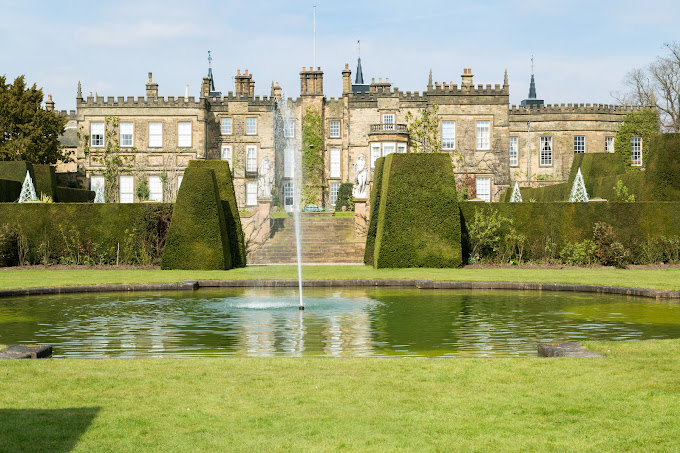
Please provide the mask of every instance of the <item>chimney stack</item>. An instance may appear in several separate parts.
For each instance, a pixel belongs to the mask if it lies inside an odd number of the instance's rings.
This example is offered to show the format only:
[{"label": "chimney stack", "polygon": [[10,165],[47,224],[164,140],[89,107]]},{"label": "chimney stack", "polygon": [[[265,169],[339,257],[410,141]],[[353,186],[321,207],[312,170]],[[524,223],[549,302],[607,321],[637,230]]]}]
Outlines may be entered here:
[{"label": "chimney stack", "polygon": [[45,110],[48,111],[54,111],[54,106],[55,104],[52,99],[52,95],[50,94],[48,94],[48,98],[46,102],[45,103]]},{"label": "chimney stack", "polygon": [[345,68],[342,72],[343,86],[343,95],[348,94],[352,92],[351,81],[351,71],[348,64],[345,64]]},{"label": "chimney stack", "polygon": [[185,96],[184,98],[185,102],[188,102],[189,98],[189,84],[186,84],[185,89]]},{"label": "chimney stack", "polygon": [[473,75],[471,69],[472,68],[464,68],[464,71],[462,77],[462,86],[465,87],[473,87]]},{"label": "chimney stack", "polygon": [[158,84],[152,81],[152,72],[148,72],[148,81],[146,85],[146,94],[147,98],[152,99],[156,99],[158,96]]}]

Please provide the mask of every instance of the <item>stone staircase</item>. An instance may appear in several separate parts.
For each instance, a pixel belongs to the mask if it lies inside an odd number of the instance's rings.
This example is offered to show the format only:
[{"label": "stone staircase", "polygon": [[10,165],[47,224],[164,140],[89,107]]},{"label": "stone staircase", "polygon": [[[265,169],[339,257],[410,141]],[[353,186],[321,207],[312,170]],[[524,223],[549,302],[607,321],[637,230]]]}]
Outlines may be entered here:
[{"label": "stone staircase", "polygon": [[[302,213],[301,219],[302,264],[343,263],[362,264],[365,246],[365,238],[354,238],[354,218],[334,218],[331,213],[308,214]],[[272,236],[264,245],[247,256],[247,264],[297,264],[294,218],[287,218],[277,222],[276,229]]]}]

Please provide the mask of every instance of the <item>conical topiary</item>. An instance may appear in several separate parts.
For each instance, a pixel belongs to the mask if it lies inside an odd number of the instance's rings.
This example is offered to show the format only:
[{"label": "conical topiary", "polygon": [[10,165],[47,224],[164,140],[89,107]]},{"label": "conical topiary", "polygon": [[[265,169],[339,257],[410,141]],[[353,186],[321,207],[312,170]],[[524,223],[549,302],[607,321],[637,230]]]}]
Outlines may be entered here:
[{"label": "conical topiary", "polygon": [[523,202],[520,190],[518,184],[518,182],[516,182],[512,193],[511,196],[510,202]]},{"label": "conical topiary", "polygon": [[22,188],[19,199],[20,203],[31,201],[37,201],[37,197],[34,185],[31,176],[27,170],[25,179],[23,183]]},{"label": "conical topiary", "polygon": [[581,172],[580,166],[574,181],[569,199],[569,202],[589,202],[589,199]]},{"label": "conical topiary", "polygon": [[95,191],[95,196],[94,203],[104,203],[106,202],[105,198],[104,189],[104,184],[102,183],[97,185]]}]

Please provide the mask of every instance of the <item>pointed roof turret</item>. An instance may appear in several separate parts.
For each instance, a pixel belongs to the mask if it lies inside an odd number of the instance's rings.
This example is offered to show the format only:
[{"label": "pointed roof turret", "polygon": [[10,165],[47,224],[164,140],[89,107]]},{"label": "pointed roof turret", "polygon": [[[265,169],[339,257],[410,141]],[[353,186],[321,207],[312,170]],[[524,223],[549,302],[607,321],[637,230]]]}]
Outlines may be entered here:
[{"label": "pointed roof turret", "polygon": [[[357,70],[355,78],[355,82],[352,85],[352,94],[366,93],[370,91],[370,86],[364,82],[364,80],[361,62],[360,51],[360,46],[359,48],[359,53],[357,66]],[[359,47],[360,45],[360,41],[356,41]]]},{"label": "pointed roof turret", "polygon": [[357,70],[354,84],[362,85],[364,84],[363,73],[361,63],[361,58],[359,57],[358,59]]},{"label": "pointed roof turret", "polygon": [[212,61],[211,52],[209,49],[208,54],[208,58],[209,68],[207,76],[207,79],[209,79],[209,96],[214,97],[219,97],[221,96],[221,92],[217,92],[215,88],[214,79],[212,71],[211,63]]},{"label": "pointed roof turret", "polygon": [[535,106],[539,107],[545,104],[542,99],[537,99],[536,89],[535,85],[534,68],[534,58],[532,54],[531,63],[531,69],[532,67],[531,76],[529,94],[527,99],[521,101],[521,105],[527,107],[531,107]]}]

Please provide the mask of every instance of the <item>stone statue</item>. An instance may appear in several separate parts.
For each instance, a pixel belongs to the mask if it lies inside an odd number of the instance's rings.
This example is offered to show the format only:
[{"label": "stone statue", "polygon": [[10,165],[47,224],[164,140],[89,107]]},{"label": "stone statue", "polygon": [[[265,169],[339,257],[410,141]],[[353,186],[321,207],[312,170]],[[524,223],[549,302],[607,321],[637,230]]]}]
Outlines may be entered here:
[{"label": "stone statue", "polygon": [[363,154],[360,154],[357,159],[353,164],[355,172],[355,183],[353,187],[353,192],[352,194],[354,198],[364,199],[368,197],[366,193],[368,173],[367,172],[366,165]]},{"label": "stone statue", "polygon": [[270,198],[272,189],[273,181],[272,169],[273,167],[267,155],[262,160],[258,169],[258,198]]}]

